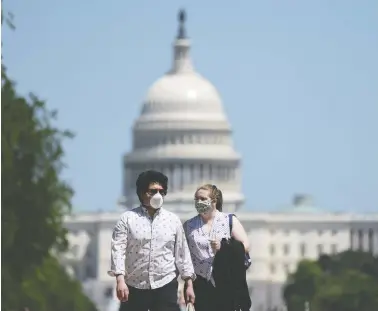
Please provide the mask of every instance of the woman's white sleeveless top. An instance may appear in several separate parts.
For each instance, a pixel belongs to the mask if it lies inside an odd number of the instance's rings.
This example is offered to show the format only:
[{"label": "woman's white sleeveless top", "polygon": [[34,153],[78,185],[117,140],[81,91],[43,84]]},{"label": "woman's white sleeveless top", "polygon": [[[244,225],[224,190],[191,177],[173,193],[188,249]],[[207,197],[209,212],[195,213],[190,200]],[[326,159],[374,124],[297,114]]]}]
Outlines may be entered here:
[{"label": "woman's white sleeveless top", "polygon": [[230,238],[229,214],[217,212],[213,220],[213,223],[210,232],[203,231],[204,223],[200,215],[195,216],[184,223],[184,228],[196,275],[198,275],[210,281],[214,284],[214,281],[212,277],[212,266],[215,255],[210,245],[210,240],[222,240],[222,238]]}]

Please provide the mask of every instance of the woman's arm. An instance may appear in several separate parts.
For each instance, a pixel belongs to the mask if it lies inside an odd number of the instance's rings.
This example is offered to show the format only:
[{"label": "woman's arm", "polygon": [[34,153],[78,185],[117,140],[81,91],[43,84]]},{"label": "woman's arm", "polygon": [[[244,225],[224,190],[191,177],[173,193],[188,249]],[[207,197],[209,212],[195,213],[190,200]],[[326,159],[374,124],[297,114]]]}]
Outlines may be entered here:
[{"label": "woman's arm", "polygon": [[246,252],[250,252],[249,251],[250,246],[248,237],[246,232],[243,226],[237,217],[232,217],[232,237],[239,241],[243,243],[244,247]]}]

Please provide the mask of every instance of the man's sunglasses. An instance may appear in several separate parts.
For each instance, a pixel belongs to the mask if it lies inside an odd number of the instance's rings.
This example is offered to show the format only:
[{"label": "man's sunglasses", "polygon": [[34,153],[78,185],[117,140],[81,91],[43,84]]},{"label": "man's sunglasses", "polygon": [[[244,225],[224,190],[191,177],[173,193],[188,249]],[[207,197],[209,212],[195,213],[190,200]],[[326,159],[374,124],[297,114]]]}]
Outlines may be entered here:
[{"label": "man's sunglasses", "polygon": [[166,195],[166,191],[163,189],[150,189],[146,192],[149,193],[147,194],[154,195],[159,192],[162,196]]}]

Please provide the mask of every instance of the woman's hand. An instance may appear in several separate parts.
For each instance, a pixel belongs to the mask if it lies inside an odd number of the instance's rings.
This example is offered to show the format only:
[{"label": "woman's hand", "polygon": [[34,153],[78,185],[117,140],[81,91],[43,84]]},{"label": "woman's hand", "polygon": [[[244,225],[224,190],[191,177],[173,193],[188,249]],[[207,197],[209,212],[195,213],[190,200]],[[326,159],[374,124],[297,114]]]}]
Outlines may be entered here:
[{"label": "woman's hand", "polygon": [[214,254],[220,250],[221,245],[220,241],[215,240],[211,240],[210,243],[212,249],[214,253]]}]

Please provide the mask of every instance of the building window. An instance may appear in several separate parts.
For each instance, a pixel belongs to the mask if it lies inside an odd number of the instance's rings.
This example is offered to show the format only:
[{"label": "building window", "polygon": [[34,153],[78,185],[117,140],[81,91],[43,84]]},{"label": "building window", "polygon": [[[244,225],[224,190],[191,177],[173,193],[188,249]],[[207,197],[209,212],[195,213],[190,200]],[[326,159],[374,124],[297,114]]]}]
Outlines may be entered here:
[{"label": "building window", "polygon": [[232,180],[235,180],[236,178],[236,168],[233,167],[231,171],[231,176]]},{"label": "building window", "polygon": [[274,264],[271,264],[270,266],[270,270],[271,274],[275,274],[276,272],[276,268]]},{"label": "building window", "polygon": [[290,274],[290,269],[288,264],[284,264],[283,268],[285,272],[287,275]]},{"label": "building window", "polygon": [[334,236],[337,235],[337,230],[332,230],[331,234]]},{"label": "building window", "polygon": [[225,169],[226,176],[226,180],[229,181],[230,181],[230,169],[231,168],[227,167]]},{"label": "building window", "polygon": [[104,297],[107,298],[111,298],[113,295],[113,288],[111,287],[107,287],[104,292]]},{"label": "building window", "polygon": [[323,233],[323,231],[322,230],[318,230],[318,234],[320,237]]},{"label": "building window", "polygon": [[290,250],[289,247],[288,243],[287,245],[286,243],[283,247],[283,251],[284,255],[288,255]]},{"label": "building window", "polygon": [[201,182],[204,178],[204,169],[203,164],[200,164],[199,169],[199,174],[200,176],[199,175]]},{"label": "building window", "polygon": [[194,164],[192,164],[190,165],[189,174],[189,178],[190,178],[189,182],[191,183],[196,182],[195,177],[194,171],[195,167]]},{"label": "building window", "polygon": [[270,247],[270,252],[271,256],[274,256],[275,254],[275,245],[271,244]]},{"label": "building window", "polygon": [[358,249],[361,251],[363,251],[363,230],[359,229],[361,230],[358,230]]},{"label": "building window", "polygon": [[300,251],[301,257],[305,257],[306,255],[306,247],[305,243],[302,243],[300,246]]},{"label": "building window", "polygon": [[171,163],[168,167],[168,174],[169,178],[172,178],[173,180],[173,175],[175,170],[174,169],[174,165],[172,164]]},{"label": "building window", "polygon": [[350,231],[350,249],[353,250],[355,249],[354,240],[355,231],[352,229]]},{"label": "building window", "polygon": [[322,244],[318,244],[317,247],[318,256],[322,255],[323,253],[323,245]]},{"label": "building window", "polygon": [[374,253],[374,233],[373,229],[369,229],[368,236],[368,251],[372,253]]},{"label": "building window", "polygon": [[331,254],[333,255],[337,254],[337,245],[336,244],[332,244],[331,247]]},{"label": "building window", "polygon": [[85,269],[85,278],[88,279],[92,279],[96,277],[94,270],[92,267],[93,266],[87,265]]}]

